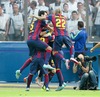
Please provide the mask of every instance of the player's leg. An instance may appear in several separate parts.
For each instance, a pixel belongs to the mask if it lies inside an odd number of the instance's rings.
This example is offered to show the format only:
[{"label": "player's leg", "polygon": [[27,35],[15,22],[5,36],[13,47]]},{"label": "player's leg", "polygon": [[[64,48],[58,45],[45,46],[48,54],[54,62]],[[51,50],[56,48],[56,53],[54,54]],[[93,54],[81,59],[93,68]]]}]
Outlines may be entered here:
[{"label": "player's leg", "polygon": [[[53,77],[56,72],[56,68],[55,67],[54,62],[52,58],[50,58],[49,63],[51,66],[55,68],[54,70],[48,70],[48,71],[49,83],[51,81]],[[45,86],[45,82],[42,88],[43,89],[45,90],[46,89]]]},{"label": "player's leg", "polygon": [[49,86],[49,79],[48,74],[48,70],[43,68],[44,60],[45,59],[40,59],[40,62],[39,63],[41,72],[44,74],[44,84],[46,91],[49,91],[48,84]]},{"label": "player's leg", "polygon": [[64,43],[66,46],[67,47],[70,49],[70,57],[71,55],[70,61],[72,61],[77,64],[78,63],[76,59],[74,57],[75,52],[74,47],[74,45],[71,40],[68,36],[64,36],[63,39]]},{"label": "player's leg", "polygon": [[54,57],[53,58],[56,68],[56,72],[59,83],[59,87],[55,90],[58,91],[62,91],[60,90],[64,89],[65,85],[64,84],[64,80],[61,70],[60,71],[61,65],[61,60],[59,60]]},{"label": "player's leg", "polygon": [[29,66],[29,65],[32,61],[32,57],[30,57],[30,58],[25,61],[25,62],[19,70],[16,70],[16,77],[18,80],[22,72],[25,68]]},{"label": "player's leg", "polygon": [[48,76],[49,74],[49,83],[51,81],[55,73],[54,74],[51,70],[51,72],[49,72]]},{"label": "player's leg", "polygon": [[29,50],[29,54],[31,57],[25,61],[25,62],[19,70],[16,70],[16,75],[15,75],[18,80],[22,72],[25,68],[29,66],[29,65],[32,61],[34,55],[36,51],[34,48],[34,46],[33,46],[31,41],[29,40],[28,39],[27,43]]},{"label": "player's leg", "polygon": [[55,68],[54,70],[48,70],[49,79],[49,83],[51,81],[53,77],[56,72],[56,70],[55,65],[52,57],[52,53],[51,55],[51,59],[50,57],[49,63],[51,66]]},{"label": "player's leg", "polygon": [[28,76],[29,77],[24,78],[24,81],[26,81],[27,87],[26,86],[26,91],[29,91],[31,82],[32,82],[33,74],[30,73]]},{"label": "player's leg", "polygon": [[38,39],[39,40],[34,40],[33,43],[34,47],[40,50],[42,50],[46,51],[46,55],[44,64],[44,68],[51,69],[55,69],[48,64],[48,63],[50,56],[51,58],[51,53],[52,49],[47,43],[43,42]]},{"label": "player's leg", "polygon": [[68,61],[69,63],[68,59],[65,59],[61,52],[60,52],[62,48],[63,42],[63,36],[58,36],[60,37],[56,37],[53,45],[53,56],[59,60],[63,60],[61,61],[65,62],[65,64],[67,68],[68,70],[69,68]]},{"label": "player's leg", "polygon": [[43,76],[43,74],[42,69],[41,71],[39,67],[38,74],[38,75],[35,79],[36,84],[37,84],[41,87],[42,87],[42,83],[41,83]]},{"label": "player's leg", "polygon": [[31,63],[30,66],[30,72],[27,78],[26,77],[27,82],[26,80],[27,84],[26,91],[29,91],[30,85],[32,81],[33,75],[35,75],[38,69],[38,59],[36,58],[34,58]]},{"label": "player's leg", "polygon": [[29,66],[29,65],[32,61],[33,57],[30,57],[30,58],[26,60],[22,67],[20,68],[20,72],[21,74],[23,70],[28,66]]}]

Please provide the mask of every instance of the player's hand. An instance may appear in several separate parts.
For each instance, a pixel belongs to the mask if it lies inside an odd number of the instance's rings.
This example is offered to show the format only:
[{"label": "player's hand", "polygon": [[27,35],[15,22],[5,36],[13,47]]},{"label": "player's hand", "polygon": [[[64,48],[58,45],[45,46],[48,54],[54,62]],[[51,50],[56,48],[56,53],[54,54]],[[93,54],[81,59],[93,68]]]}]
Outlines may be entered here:
[{"label": "player's hand", "polygon": [[94,51],[92,47],[90,50],[91,53]]}]

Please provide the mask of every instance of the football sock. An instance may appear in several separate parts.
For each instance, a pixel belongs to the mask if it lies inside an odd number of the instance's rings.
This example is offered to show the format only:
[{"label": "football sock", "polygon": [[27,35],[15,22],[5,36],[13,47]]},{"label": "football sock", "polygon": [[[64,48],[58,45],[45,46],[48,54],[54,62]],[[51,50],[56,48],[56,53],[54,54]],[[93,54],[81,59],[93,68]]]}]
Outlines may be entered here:
[{"label": "football sock", "polygon": [[20,69],[20,74],[28,65],[29,67],[29,65],[32,61],[29,57],[29,60],[28,58]]},{"label": "football sock", "polygon": [[49,83],[51,81],[54,75],[54,73],[50,72],[49,75]]},{"label": "football sock", "polygon": [[72,58],[74,58],[75,50],[74,51],[74,46],[71,46],[70,49],[70,54]]},{"label": "football sock", "polygon": [[57,69],[56,72],[59,82],[59,86],[63,86],[62,85],[64,81],[64,79],[62,73],[60,69]]},{"label": "football sock", "polygon": [[48,88],[49,80],[48,74],[45,74],[44,79],[44,84],[46,88]]},{"label": "football sock", "polygon": [[46,50],[46,55],[44,64],[48,64],[49,60],[51,56],[51,50]]},{"label": "football sock", "polygon": [[30,74],[29,73],[28,77],[27,81],[28,79],[27,84],[27,88],[30,88],[30,86],[33,76],[34,75]]}]

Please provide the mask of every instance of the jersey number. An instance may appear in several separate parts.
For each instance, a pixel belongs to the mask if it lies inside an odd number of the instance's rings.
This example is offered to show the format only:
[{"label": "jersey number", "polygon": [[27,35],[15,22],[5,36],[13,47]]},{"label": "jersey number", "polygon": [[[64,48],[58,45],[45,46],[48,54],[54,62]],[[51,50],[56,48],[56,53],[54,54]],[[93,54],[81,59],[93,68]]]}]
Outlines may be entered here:
[{"label": "jersey number", "polygon": [[63,19],[56,19],[56,27],[64,29],[65,28],[65,24],[67,22]]},{"label": "jersey number", "polygon": [[34,24],[34,22],[32,22],[30,26],[30,32],[33,32]]},{"label": "jersey number", "polygon": [[45,42],[45,38],[40,38],[41,41]]}]

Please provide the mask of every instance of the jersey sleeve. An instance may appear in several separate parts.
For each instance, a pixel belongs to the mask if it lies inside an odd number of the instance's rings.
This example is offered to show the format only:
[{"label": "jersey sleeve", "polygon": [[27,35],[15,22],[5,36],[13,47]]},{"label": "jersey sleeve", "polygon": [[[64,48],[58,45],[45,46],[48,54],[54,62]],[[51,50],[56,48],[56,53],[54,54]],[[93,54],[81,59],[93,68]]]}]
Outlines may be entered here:
[{"label": "jersey sleeve", "polygon": [[46,19],[52,21],[53,14],[52,16],[51,14],[47,16]]},{"label": "jersey sleeve", "polygon": [[47,25],[45,20],[43,20],[41,24],[41,27],[47,27],[49,25]]}]

